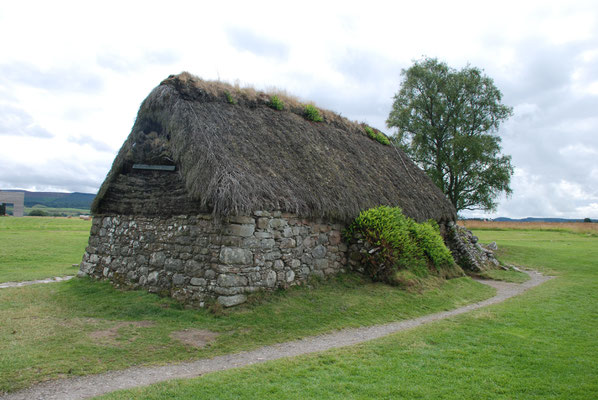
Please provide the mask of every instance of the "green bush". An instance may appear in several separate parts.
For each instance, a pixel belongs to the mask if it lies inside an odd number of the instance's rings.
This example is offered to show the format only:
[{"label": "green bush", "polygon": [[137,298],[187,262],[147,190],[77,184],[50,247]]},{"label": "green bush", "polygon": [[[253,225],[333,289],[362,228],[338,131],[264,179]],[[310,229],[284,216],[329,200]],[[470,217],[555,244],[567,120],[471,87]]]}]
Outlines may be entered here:
[{"label": "green bush", "polygon": [[49,216],[49,215],[46,211],[39,209],[33,209],[27,214],[30,216]]},{"label": "green bush", "polygon": [[366,125],[364,125],[364,129],[367,134],[370,138],[375,140],[384,145],[390,145],[390,140],[383,134],[381,132],[374,129]]},{"label": "green bush", "polygon": [[270,97],[270,101],[269,106],[274,109],[280,111],[284,109],[284,105],[283,101],[279,99],[276,95],[274,95]]},{"label": "green bush", "polygon": [[304,106],[304,114],[306,118],[312,121],[317,122],[322,122],[323,120],[322,116],[321,116],[319,111],[314,105],[308,104]]},{"label": "green bush", "polygon": [[445,245],[435,221],[428,221],[424,223],[418,223],[404,215],[399,207],[380,206],[362,212],[345,231],[344,236],[350,243],[357,239],[362,239],[366,244],[368,251],[361,253],[364,270],[373,280],[386,282],[392,284],[403,284],[406,276],[413,276],[424,279],[430,275],[445,277],[459,276],[464,274],[454,262],[451,252]]}]

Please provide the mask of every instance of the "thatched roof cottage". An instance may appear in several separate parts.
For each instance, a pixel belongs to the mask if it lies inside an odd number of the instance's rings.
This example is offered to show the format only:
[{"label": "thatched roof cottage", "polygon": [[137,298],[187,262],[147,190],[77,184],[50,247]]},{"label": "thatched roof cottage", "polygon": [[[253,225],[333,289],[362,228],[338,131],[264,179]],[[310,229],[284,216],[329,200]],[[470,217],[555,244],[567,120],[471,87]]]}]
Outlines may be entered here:
[{"label": "thatched roof cottage", "polygon": [[372,130],[329,111],[319,110],[323,121],[317,123],[305,117],[305,106],[291,97],[280,94],[275,98],[271,95],[218,82],[207,82],[186,73],[165,79],[143,102],[132,130],[119,152],[92,206],[94,218],[88,247],[79,274],[109,279],[115,283],[146,288],[155,292],[166,292],[183,301],[201,306],[207,299],[215,299],[227,306],[243,302],[248,292],[303,282],[311,275],[334,274],[346,267],[346,247],[341,240],[341,229],[362,210],[381,205],[399,205],[407,215],[419,221],[434,219],[442,224],[456,220],[455,210],[429,178],[400,150],[372,139]]}]

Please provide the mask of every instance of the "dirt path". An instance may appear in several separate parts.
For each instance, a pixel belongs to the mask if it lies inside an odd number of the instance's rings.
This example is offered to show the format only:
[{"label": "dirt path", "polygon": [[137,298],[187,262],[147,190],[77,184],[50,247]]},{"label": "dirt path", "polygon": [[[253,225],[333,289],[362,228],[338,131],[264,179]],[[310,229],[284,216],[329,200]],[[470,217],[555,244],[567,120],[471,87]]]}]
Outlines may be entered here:
[{"label": "dirt path", "polygon": [[83,399],[119,390],[142,386],[177,378],[190,378],[213,372],[289,357],[357,344],[421,325],[461,314],[506,300],[542,283],[551,278],[532,271],[530,271],[530,280],[522,284],[517,284],[495,281],[479,281],[497,289],[497,294],[492,298],[449,311],[432,314],[409,320],[368,327],[348,329],[311,337],[300,340],[267,346],[255,350],[178,364],[153,367],[137,367],[100,374],[62,380],[49,381],[19,392],[1,396],[2,400],[62,399],[60,400]]},{"label": "dirt path", "polygon": [[36,284],[49,283],[65,281],[72,279],[75,276],[65,276],[61,277],[57,277],[38,280],[27,281],[13,282],[8,282],[0,283],[0,289],[7,288],[18,287]]}]

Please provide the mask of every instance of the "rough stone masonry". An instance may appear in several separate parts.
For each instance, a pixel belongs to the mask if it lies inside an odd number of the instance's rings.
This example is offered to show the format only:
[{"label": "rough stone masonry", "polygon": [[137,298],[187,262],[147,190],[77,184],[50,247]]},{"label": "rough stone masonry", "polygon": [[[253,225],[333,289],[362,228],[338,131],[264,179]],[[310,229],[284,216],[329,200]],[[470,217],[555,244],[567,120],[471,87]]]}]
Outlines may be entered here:
[{"label": "rough stone masonry", "polygon": [[119,216],[96,216],[93,220],[89,242],[80,267],[79,276],[88,276],[98,279],[108,279],[120,287],[145,288],[152,292],[170,296],[187,304],[202,307],[209,301],[216,301],[227,307],[245,302],[248,294],[258,290],[289,286],[304,282],[311,276],[325,276],[345,271],[347,246],[341,240],[342,225],[304,219],[288,213],[258,211],[249,216],[232,217],[225,221],[217,221],[209,214],[167,217]]}]

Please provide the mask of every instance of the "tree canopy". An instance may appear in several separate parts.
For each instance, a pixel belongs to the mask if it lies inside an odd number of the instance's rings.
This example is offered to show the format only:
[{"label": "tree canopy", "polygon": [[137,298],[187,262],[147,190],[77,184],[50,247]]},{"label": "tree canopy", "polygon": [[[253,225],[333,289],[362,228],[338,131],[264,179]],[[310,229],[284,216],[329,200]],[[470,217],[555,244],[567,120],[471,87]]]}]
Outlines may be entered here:
[{"label": "tree canopy", "polygon": [[394,142],[405,150],[446,195],[458,211],[475,209],[496,210],[496,200],[501,193],[511,194],[510,179],[513,173],[510,156],[501,155],[501,138],[496,134],[501,123],[511,116],[513,109],[501,103],[502,95],[491,78],[483,74],[482,70],[470,66],[457,70],[434,58],[425,58],[414,63],[410,68],[402,70],[402,82],[399,92],[395,95],[393,106],[387,121],[388,128],[397,127],[397,131]]}]

